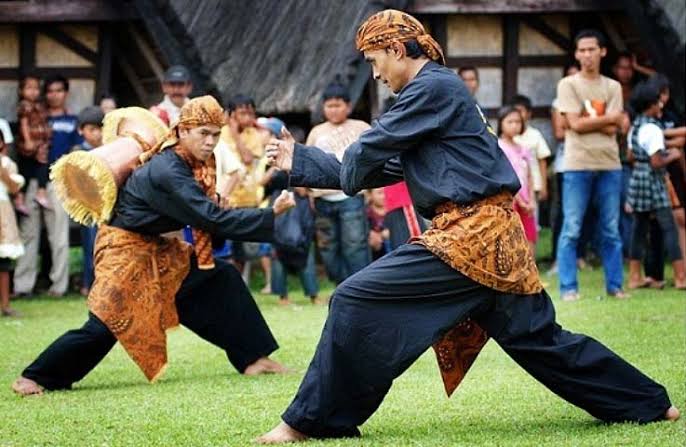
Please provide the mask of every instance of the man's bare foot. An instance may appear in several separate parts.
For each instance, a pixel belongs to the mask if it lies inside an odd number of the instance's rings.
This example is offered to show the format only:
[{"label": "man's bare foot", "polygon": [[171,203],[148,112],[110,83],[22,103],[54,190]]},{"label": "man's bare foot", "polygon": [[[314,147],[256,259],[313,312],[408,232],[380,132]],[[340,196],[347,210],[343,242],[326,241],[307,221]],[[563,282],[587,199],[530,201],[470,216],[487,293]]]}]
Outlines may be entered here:
[{"label": "man's bare foot", "polygon": [[665,412],[664,419],[665,419],[671,422],[677,421],[680,417],[680,413],[677,407],[673,406],[672,406]]},{"label": "man's bare foot", "polygon": [[317,297],[311,297],[310,300],[312,305],[323,305],[327,303],[323,300]]},{"label": "man's bare foot", "polygon": [[285,374],[289,372],[289,369],[277,362],[266,357],[262,357],[250,365],[246,368],[243,374],[246,375],[251,376],[263,374]]},{"label": "man's bare foot", "polygon": [[281,306],[288,306],[292,303],[291,302],[288,297],[284,298],[280,298],[278,301],[278,304]]},{"label": "man's bare foot", "polygon": [[256,439],[256,442],[260,444],[277,444],[301,442],[306,440],[309,438],[302,433],[292,428],[284,422],[282,422],[270,431]]},{"label": "man's bare foot", "polygon": [[43,395],[43,388],[39,384],[32,380],[26,378],[21,376],[12,384],[12,388],[14,392],[22,396],[37,395]]}]

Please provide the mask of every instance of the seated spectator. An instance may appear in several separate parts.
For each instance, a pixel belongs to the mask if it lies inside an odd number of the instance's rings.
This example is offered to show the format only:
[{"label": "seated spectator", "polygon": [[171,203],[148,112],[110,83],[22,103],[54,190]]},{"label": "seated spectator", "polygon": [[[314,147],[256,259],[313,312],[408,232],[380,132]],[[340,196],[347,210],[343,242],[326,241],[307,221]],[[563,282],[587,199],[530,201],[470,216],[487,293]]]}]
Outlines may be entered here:
[{"label": "seated spectator", "polygon": [[17,312],[10,307],[10,273],[13,261],[24,254],[24,247],[20,238],[13,206],[10,200],[10,195],[18,192],[23,185],[24,179],[18,172],[16,164],[9,158],[7,146],[4,139],[4,133],[0,131],[0,316],[17,316]]},{"label": "seated spectator", "polygon": [[[88,151],[102,145],[102,123],[104,114],[99,106],[91,106],[83,109],[78,116],[78,121],[79,133],[83,139],[82,143],[74,146],[71,150],[81,150]],[[97,230],[97,226],[87,226],[81,225],[80,229],[81,241],[83,256],[83,264],[82,283],[80,289],[80,294],[87,297],[94,279],[93,262],[94,247]]]},{"label": "seated spectator", "polygon": [[390,233],[389,229],[385,227],[385,212],[384,188],[376,188],[369,191],[367,209],[367,216],[369,227],[368,243],[372,254],[372,260],[378,259],[391,251],[390,240]]},{"label": "seated spectator", "polygon": [[629,185],[628,202],[629,211],[634,214],[634,225],[632,233],[631,254],[629,266],[630,271],[629,288],[645,287],[646,283],[641,277],[641,264],[650,216],[654,214],[663,234],[666,249],[673,266],[675,288],[686,289],[686,270],[679,245],[676,227],[671,210],[671,204],[665,180],[665,166],[683,156],[680,150],[667,148],[659,119],[662,113],[662,105],[659,88],[653,83],[645,82],[634,87],[631,99],[633,110],[638,114],[633,123],[629,136],[631,143],[630,147],[634,160],[634,165]]}]

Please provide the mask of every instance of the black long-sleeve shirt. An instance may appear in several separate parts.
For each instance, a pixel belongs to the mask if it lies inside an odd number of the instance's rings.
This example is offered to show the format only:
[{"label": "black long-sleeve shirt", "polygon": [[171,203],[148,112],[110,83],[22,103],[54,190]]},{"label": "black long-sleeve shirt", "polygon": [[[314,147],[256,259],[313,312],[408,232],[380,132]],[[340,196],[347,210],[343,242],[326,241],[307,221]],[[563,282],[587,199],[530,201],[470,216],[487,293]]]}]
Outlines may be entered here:
[{"label": "black long-sleeve shirt", "polygon": [[209,199],[194,178],[190,166],[171,149],[167,149],[133,172],[119,191],[110,225],[145,235],[156,235],[181,229],[186,225],[206,231],[216,237],[242,241],[273,241],[274,215],[272,209],[238,209],[226,210],[219,207]]},{"label": "black long-sleeve shirt", "polygon": [[504,190],[516,193],[520,187],[516,174],[498,144],[497,139],[477,105],[463,83],[453,71],[434,62],[429,62],[420,71],[417,76],[400,91],[396,103],[384,114],[346,150],[342,163],[334,156],[315,148],[296,144],[290,180],[291,185],[344,190],[347,195],[353,195],[363,189],[389,185],[405,179],[414,204],[422,215],[428,218],[433,216],[438,205],[447,202],[466,204],[494,195]]}]

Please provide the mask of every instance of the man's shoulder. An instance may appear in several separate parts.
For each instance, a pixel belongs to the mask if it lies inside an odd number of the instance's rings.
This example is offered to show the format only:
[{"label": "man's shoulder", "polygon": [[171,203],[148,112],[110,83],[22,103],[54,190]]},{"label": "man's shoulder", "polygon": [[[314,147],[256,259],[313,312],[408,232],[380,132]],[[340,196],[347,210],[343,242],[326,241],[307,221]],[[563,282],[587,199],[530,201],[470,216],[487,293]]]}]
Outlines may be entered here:
[{"label": "man's shoulder", "polygon": [[432,89],[453,89],[460,84],[457,74],[452,70],[444,66],[437,64],[433,64],[426,72],[423,76],[419,76],[414,79],[418,80],[417,85],[424,87],[429,87]]}]

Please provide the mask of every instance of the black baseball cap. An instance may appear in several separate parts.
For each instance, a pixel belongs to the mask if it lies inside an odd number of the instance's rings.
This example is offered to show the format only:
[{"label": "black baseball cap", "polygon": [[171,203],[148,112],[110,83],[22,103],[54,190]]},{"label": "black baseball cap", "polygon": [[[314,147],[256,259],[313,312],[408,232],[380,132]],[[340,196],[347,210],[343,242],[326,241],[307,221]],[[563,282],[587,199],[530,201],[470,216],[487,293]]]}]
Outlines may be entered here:
[{"label": "black baseball cap", "polygon": [[189,70],[185,66],[181,65],[174,65],[167,69],[164,75],[163,82],[176,82],[185,83],[191,81],[191,76]]}]

